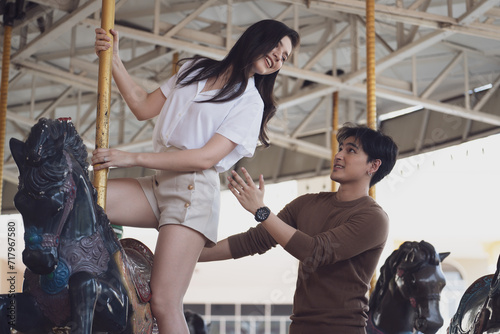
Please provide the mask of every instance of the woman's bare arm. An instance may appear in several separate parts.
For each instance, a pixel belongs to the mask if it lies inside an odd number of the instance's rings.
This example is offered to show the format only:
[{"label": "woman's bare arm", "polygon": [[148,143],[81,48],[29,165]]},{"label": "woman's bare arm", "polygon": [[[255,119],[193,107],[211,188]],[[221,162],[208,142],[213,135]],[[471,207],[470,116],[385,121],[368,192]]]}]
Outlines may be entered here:
[{"label": "woman's bare arm", "polygon": [[195,149],[154,153],[155,152],[141,153],[127,152],[115,149],[109,149],[101,148],[97,149],[93,152],[92,161],[95,170],[112,167],[129,167],[138,166],[152,169],[176,171],[199,171],[211,168],[231,152],[237,145],[226,137],[216,133],[207,143],[206,145],[199,149]]},{"label": "woman's bare arm", "polygon": [[[154,92],[149,93],[135,82],[131,77],[125,67],[119,55],[119,36],[117,30],[111,29],[110,32],[113,37],[112,76],[122,96],[132,112],[138,120],[144,120],[153,118],[159,114],[166,98],[158,87]],[[95,50],[97,55],[102,51],[108,50],[111,46],[111,39],[101,27],[94,30],[96,34]]]}]

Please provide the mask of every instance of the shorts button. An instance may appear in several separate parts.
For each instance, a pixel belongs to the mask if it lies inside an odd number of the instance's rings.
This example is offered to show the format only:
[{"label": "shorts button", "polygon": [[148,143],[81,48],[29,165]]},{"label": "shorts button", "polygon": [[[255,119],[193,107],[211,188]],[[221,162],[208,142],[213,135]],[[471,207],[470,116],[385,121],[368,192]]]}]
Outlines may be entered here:
[{"label": "shorts button", "polygon": [[185,208],[188,208],[190,205],[190,203],[185,203],[184,207],[185,205]]},{"label": "shorts button", "polygon": [[189,185],[188,188],[188,190],[193,190],[194,188],[194,186],[193,185]]}]

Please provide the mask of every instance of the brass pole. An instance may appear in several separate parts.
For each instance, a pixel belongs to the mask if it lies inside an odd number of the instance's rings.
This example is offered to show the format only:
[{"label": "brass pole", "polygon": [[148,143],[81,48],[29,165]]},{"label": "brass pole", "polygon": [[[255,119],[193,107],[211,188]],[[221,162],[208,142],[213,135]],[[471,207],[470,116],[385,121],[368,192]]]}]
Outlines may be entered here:
[{"label": "brass pole", "polygon": [[[367,63],[366,67],[367,73],[367,126],[373,129],[376,129],[376,100],[375,91],[376,83],[375,60],[375,0],[366,0],[366,55]],[[375,190],[372,186],[369,191],[369,195],[375,199]]]},{"label": "brass pole", "polygon": [[[338,132],[338,99],[339,93],[337,91],[332,94],[332,123],[331,146],[331,150],[332,154],[331,161],[331,167],[333,168],[335,156],[338,151],[337,130]],[[331,189],[333,191],[338,191],[338,183],[332,180]]]},{"label": "brass pole", "polygon": [[0,95],[0,156],[1,160],[0,173],[0,214],[1,212],[2,203],[3,181],[4,153],[6,130],[7,99],[8,95],[9,76],[10,58],[11,45],[12,25],[4,25],[4,36],[2,66],[1,82]]},{"label": "brass pole", "polygon": [[172,65],[172,75],[178,74],[177,73],[179,69],[178,63],[179,59],[179,53],[177,52],[173,54]]},{"label": "brass pole", "polygon": [[[373,129],[376,129],[376,100],[375,93],[376,83],[375,60],[375,0],[366,0],[366,47],[367,69],[367,126]],[[370,295],[375,287],[377,278],[375,272],[370,282]],[[375,188],[373,185],[369,190],[369,195],[373,198],[375,198]]]},{"label": "brass pole", "polygon": [[[107,50],[100,52],[99,59],[98,96],[96,123],[96,138],[95,142],[96,148],[109,148],[109,129],[110,103],[112,72],[112,67],[113,43],[111,43],[111,47]],[[110,38],[114,39],[109,30],[114,27],[115,11],[115,0],[102,0],[101,26],[107,33]],[[106,207],[106,197],[108,168],[100,170],[94,172],[94,186],[97,191],[97,202],[104,210]]]}]

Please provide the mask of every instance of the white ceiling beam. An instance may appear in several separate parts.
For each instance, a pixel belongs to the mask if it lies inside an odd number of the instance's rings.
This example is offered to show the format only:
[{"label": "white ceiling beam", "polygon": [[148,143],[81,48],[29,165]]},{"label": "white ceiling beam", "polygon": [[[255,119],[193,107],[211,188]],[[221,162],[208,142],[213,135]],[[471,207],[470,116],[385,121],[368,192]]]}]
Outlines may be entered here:
[{"label": "white ceiling beam", "polygon": [[[153,33],[132,28],[121,25],[115,25],[115,29],[119,31],[121,36],[153,44],[184,51],[189,52],[194,54],[198,54],[219,59],[223,58],[226,54],[226,50],[222,48],[226,45],[221,45],[221,49],[218,49],[197,44],[190,42],[172,38],[160,36]],[[82,21],[87,24],[90,24],[95,26],[96,20],[86,19]]]},{"label": "white ceiling beam", "polygon": [[485,16],[496,19],[500,18],[500,8],[498,7],[494,7],[485,12]]},{"label": "white ceiling beam", "polygon": [[[376,72],[380,73],[386,69],[403,60],[410,57],[418,52],[426,49],[453,34],[451,31],[437,31],[436,32],[430,33],[415,41],[378,60],[375,67]],[[366,67],[348,75],[344,81],[347,84],[352,84],[360,81],[366,79]]]},{"label": "white ceiling beam", "polygon": [[[71,107],[76,105],[80,102],[81,105],[92,103],[97,100],[96,93],[88,93],[83,95],[80,99],[76,96],[69,97],[58,105],[61,107]],[[16,113],[26,113],[30,112],[31,108],[30,104],[24,103],[16,106],[9,106],[9,110]],[[36,101],[36,109],[39,110],[47,108],[51,102],[50,100],[45,100],[43,101]],[[36,88],[39,88],[38,84]]]},{"label": "white ceiling beam", "polygon": [[68,12],[73,10],[78,7],[79,1],[80,0],[29,0],[32,2],[59,10]]},{"label": "white ceiling beam", "polygon": [[171,59],[173,52],[164,47],[155,47],[154,49],[146,53],[132,59],[124,63],[124,64],[128,71],[141,67],[146,66],[151,63],[157,62],[159,60],[166,58]]},{"label": "white ceiling beam", "polygon": [[[97,75],[99,71],[98,63],[89,62],[78,58],[71,58],[71,65],[78,69],[82,70],[94,75]],[[148,90],[152,90],[158,88],[160,84],[156,81],[145,78],[138,77],[133,75],[130,75],[133,80],[144,88]],[[97,81],[89,78],[85,78],[88,80],[87,82],[93,81],[94,91],[98,90],[97,89]],[[113,92],[119,94],[119,92],[116,86],[112,85]],[[127,69],[129,69],[128,62],[123,63]],[[135,60],[134,58],[132,65],[136,66],[135,65]],[[148,56],[147,59],[142,59],[145,61],[150,58]]]},{"label": "white ceiling beam", "polygon": [[18,172],[14,172],[9,170],[5,170],[5,168],[2,173],[2,177],[3,181],[5,181],[15,185],[18,185],[19,183],[19,179]]},{"label": "white ceiling beam", "polygon": [[[500,116],[498,116],[474,110],[468,110],[465,108],[455,105],[448,104],[418,97],[408,95],[381,88],[377,88],[375,96],[411,105],[420,105],[425,108],[443,113],[477,121],[498,126],[500,126]],[[360,92],[365,90],[364,85],[358,84],[357,86]]]},{"label": "white ceiling beam", "polygon": [[388,87],[392,89],[409,92],[411,91],[413,87],[412,83],[407,81],[393,78],[380,75],[376,77],[376,81],[377,85],[380,85]]},{"label": "white ceiling beam", "polygon": [[467,46],[461,45],[453,42],[445,41],[441,43],[441,44],[446,46],[453,50],[463,51],[470,55],[483,58],[484,61],[497,63],[500,67],[500,58],[497,56],[488,56],[485,51],[474,48]]},{"label": "white ceiling beam", "polygon": [[481,99],[473,108],[474,111],[478,111],[488,102],[490,98],[494,96],[500,86],[500,75],[494,82],[491,87]]},{"label": "white ceiling beam", "polygon": [[[200,6],[200,2],[199,0],[195,1],[186,1],[186,0],[171,4],[171,1],[167,0],[163,1],[163,3],[167,6],[165,6],[168,10],[170,12],[186,12],[190,11],[195,10]],[[221,1],[216,4],[225,4]]]},{"label": "white ceiling beam", "polygon": [[71,92],[74,88],[71,86],[69,86],[56,98],[52,101],[49,106],[44,109],[39,115],[34,118],[39,119],[43,117],[48,117],[47,115],[55,110],[59,104],[61,104]]},{"label": "white ceiling beam", "polygon": [[303,67],[303,69],[309,70],[310,69],[318,62],[321,57],[322,57],[340,42],[345,36],[349,31],[349,25],[347,25],[329,42],[324,45],[315,55],[313,55]]},{"label": "white ceiling beam", "polygon": [[[422,11],[406,9],[401,7],[389,6],[381,4],[375,4],[375,17],[382,17],[384,21],[391,21],[417,25],[437,29],[441,25],[447,24],[452,25],[457,23],[456,19],[446,16],[421,12]],[[309,7],[323,11],[337,11],[364,16],[366,15],[366,1],[340,0],[324,0],[322,1],[310,1]],[[300,0],[275,0],[278,2],[291,3],[305,7],[304,1]]]},{"label": "white ceiling beam", "polygon": [[291,6],[288,6],[280,13],[275,17],[274,18],[275,20],[282,21],[286,20],[286,16],[295,8],[293,5],[289,5]]},{"label": "white ceiling beam", "polygon": [[[377,97],[410,105],[421,105],[426,108],[447,114],[454,115],[494,125],[500,125],[500,117],[475,110],[468,110],[459,106],[448,104],[401,93],[380,87],[377,87],[375,93]],[[348,90],[364,94],[366,94],[366,85],[360,84],[346,86],[341,84],[337,86],[321,86],[305,91],[300,92],[296,95],[285,98],[278,101],[278,108],[287,108],[330,94],[340,88],[344,90]],[[333,80],[337,78],[324,75],[324,77],[329,77]]]},{"label": "white ceiling beam", "polygon": [[287,136],[271,131],[269,133],[269,138],[272,145],[276,145],[287,149],[291,151],[301,153],[320,158],[328,160],[332,159],[331,158],[331,149],[324,146],[319,145],[308,142],[298,139]]},{"label": "white ceiling beam", "polygon": [[56,39],[61,35],[71,30],[74,25],[99,9],[101,5],[101,2],[96,0],[92,0],[80,7],[72,13],[64,16],[47,31],[41,34],[23,48],[12,55],[11,60],[13,61],[17,61],[28,58],[38,50],[43,47],[48,43]]},{"label": "white ceiling beam", "polygon": [[458,63],[462,57],[463,56],[463,52],[459,52],[454,58],[428,86],[420,95],[421,98],[428,98],[432,93],[442,82],[445,78],[450,72]]},{"label": "white ceiling beam", "polygon": [[35,126],[36,121],[31,118],[27,118],[20,115],[14,112],[8,110],[6,115],[6,119],[15,123],[24,128],[28,128],[29,130],[34,124]]},{"label": "white ceiling beam", "polygon": [[[292,67],[284,66],[279,73],[302,79],[314,81],[328,85],[333,87],[320,87],[314,92],[307,92],[296,97],[282,99],[280,108],[299,104],[321,96],[327,95],[340,88],[350,90],[349,84],[342,82],[339,78]],[[220,59],[223,55],[225,51],[195,45],[191,43],[183,43],[170,39],[167,43],[159,37],[150,33],[140,32],[134,29],[122,27],[124,28],[119,28],[131,37],[139,39],[146,38],[157,44],[164,44],[170,47],[179,47],[185,51],[191,51],[209,56],[215,56]],[[398,62],[412,53],[425,48],[439,40],[445,35],[452,34],[449,32],[437,33],[429,35],[423,40],[411,44],[399,51],[399,53],[390,57],[386,60],[385,67]],[[367,73],[363,72],[358,74],[362,77]],[[390,96],[385,95],[386,99],[393,100]],[[352,89],[357,91],[358,89]]]},{"label": "white ceiling beam", "polygon": [[278,100],[278,109],[284,109],[292,107],[330,94],[339,89],[337,87],[324,85],[320,85],[317,87],[302,90],[288,97],[282,98]]},{"label": "white ceiling beam", "polygon": [[[385,89],[381,87],[377,87],[375,93],[377,97],[410,105],[421,105],[429,109],[447,114],[455,115],[469,119],[475,120],[489,124],[500,125],[500,117],[477,111],[468,110],[458,106],[435,101],[401,93],[393,90]],[[290,97],[284,98],[279,101],[279,108],[289,108],[295,105],[299,104],[330,94],[338,89],[354,91],[362,94],[366,94],[366,85],[358,84],[346,86],[338,83],[338,86],[320,86]],[[329,78],[334,83],[335,77],[320,74],[319,77]]]},{"label": "white ceiling beam", "polygon": [[[35,120],[31,118],[24,117],[10,111],[7,111],[6,118],[8,120],[15,123],[23,128],[27,128],[30,129],[37,123],[38,119],[36,120]],[[89,141],[82,138],[82,139],[84,143],[87,148],[93,150],[95,147],[95,143]]]},{"label": "white ceiling beam", "polygon": [[309,123],[315,115],[321,111],[324,106],[327,99],[325,95],[317,104],[307,115],[302,121],[294,130],[291,134],[291,138],[295,138],[301,135],[303,130]]},{"label": "white ceiling beam", "polygon": [[[226,42],[226,38],[218,35],[203,31],[187,28],[185,28],[178,31],[176,35],[177,37],[205,44],[212,45],[218,47],[224,47]],[[171,29],[174,25],[163,22],[160,23],[161,31],[165,31]]]},{"label": "white ceiling beam", "polygon": [[444,28],[441,30],[450,31],[455,33],[459,33],[465,35],[473,36],[495,40],[500,40],[500,26],[482,24],[482,23],[473,22],[466,26],[455,25]]},{"label": "white ceiling beam", "polygon": [[252,1],[248,3],[249,6],[252,11],[253,12],[260,17],[261,20],[270,18],[269,14],[265,12],[260,8],[256,5],[254,1]]},{"label": "white ceiling beam", "polygon": [[[35,75],[42,77],[48,80],[54,82],[58,82],[70,86],[84,90],[84,91],[97,92],[97,85],[96,80],[84,77],[74,74],[46,65],[25,60],[15,62],[15,64],[24,68],[28,71]],[[112,86],[112,93],[116,95],[120,93],[117,88]]]},{"label": "white ceiling beam", "polygon": [[177,32],[183,28],[192,21],[207,8],[213,5],[217,0],[209,0],[205,2],[202,5],[197,7],[196,9],[180,22],[178,23],[167,32],[164,37],[170,37],[174,36]]},{"label": "white ceiling beam", "polygon": [[[463,23],[452,17],[428,13],[417,10],[413,10],[380,4],[375,4],[375,18],[381,18],[385,21],[397,22],[440,30],[457,32],[483,37],[487,34],[489,38],[500,39],[500,27],[492,24],[485,24],[473,23],[467,26]],[[310,1],[310,7],[324,12],[333,11],[338,11],[355,14],[362,16],[366,15],[365,1],[342,0],[324,0],[322,1]],[[475,7],[467,14],[460,18],[464,22],[470,21],[469,17],[475,17],[481,12],[486,13],[496,5],[499,0],[483,0],[480,4]],[[304,0],[275,0],[275,2],[292,3],[301,6],[305,6]]]},{"label": "white ceiling beam", "polygon": [[500,0],[481,0],[469,11],[465,13],[457,20],[459,25],[467,25],[473,22],[486,13],[486,12],[500,3]]},{"label": "white ceiling beam", "polygon": [[[46,7],[42,6],[36,6],[26,12],[25,17],[21,20],[15,20],[14,23],[12,34],[15,35],[19,34],[19,32],[22,28],[30,25],[37,26],[36,20],[43,16],[47,14],[48,9]],[[2,33],[3,35],[3,30]]]}]

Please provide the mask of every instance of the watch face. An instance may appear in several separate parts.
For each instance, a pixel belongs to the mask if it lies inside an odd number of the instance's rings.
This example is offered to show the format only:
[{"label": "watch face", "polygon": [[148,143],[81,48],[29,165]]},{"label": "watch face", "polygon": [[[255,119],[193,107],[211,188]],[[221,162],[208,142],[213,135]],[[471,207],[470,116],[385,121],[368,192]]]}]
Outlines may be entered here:
[{"label": "watch face", "polygon": [[269,217],[270,211],[271,210],[267,207],[263,207],[261,208],[260,208],[256,211],[255,218],[256,221],[261,222],[265,220]]}]

